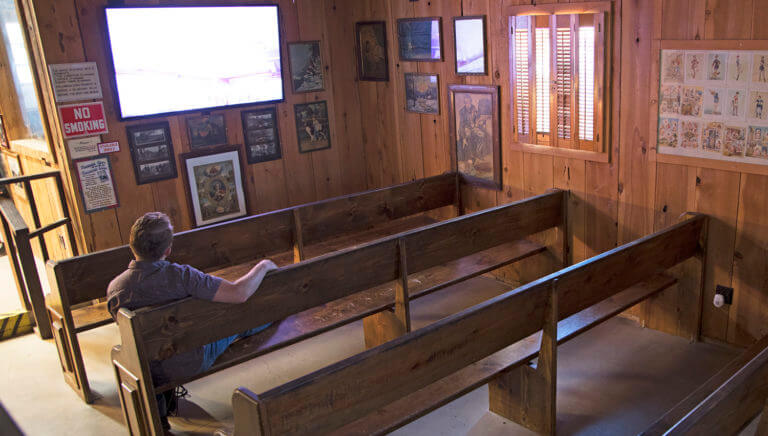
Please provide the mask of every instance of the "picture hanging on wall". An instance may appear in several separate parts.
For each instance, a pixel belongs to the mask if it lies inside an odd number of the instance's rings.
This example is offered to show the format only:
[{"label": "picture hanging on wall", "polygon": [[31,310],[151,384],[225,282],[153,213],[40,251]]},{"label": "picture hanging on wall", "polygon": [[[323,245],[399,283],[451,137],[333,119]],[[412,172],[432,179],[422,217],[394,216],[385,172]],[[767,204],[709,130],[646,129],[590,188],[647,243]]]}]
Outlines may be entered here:
[{"label": "picture hanging on wall", "polygon": [[362,81],[389,81],[388,60],[386,30],[386,23],[383,21],[375,21],[373,22],[360,22],[356,23],[356,46],[358,66],[358,78]]},{"label": "picture hanging on wall", "polygon": [[492,86],[458,85],[449,85],[449,103],[450,111],[452,155],[453,167],[464,176],[468,182],[501,189],[501,160],[498,94],[498,87]]},{"label": "picture hanging on wall", "polygon": [[441,30],[442,20],[440,17],[430,17],[427,18],[397,19],[397,25],[398,31],[399,53],[401,61],[442,61],[442,34]]},{"label": "picture hanging on wall", "polygon": [[456,73],[460,75],[487,75],[486,42],[486,21],[485,16],[467,16],[454,18],[454,36],[456,60]]},{"label": "picture hanging on wall", "polygon": [[764,134],[768,129],[768,71],[768,51],[663,49],[660,54],[658,122],[657,129],[657,145],[659,154],[709,159],[739,163],[768,165],[768,138]]},{"label": "picture hanging on wall", "polygon": [[305,153],[330,148],[331,144],[329,121],[326,101],[320,101],[303,104],[295,104],[294,109],[299,151]]},{"label": "picture hanging on wall", "polygon": [[277,112],[275,107],[250,111],[245,111],[241,113],[245,143],[245,150],[248,164],[252,164],[280,159],[281,157],[281,149],[278,129],[277,116]]},{"label": "picture hanging on wall", "polygon": [[227,140],[225,118],[223,114],[207,114],[196,117],[187,118],[186,121],[190,149],[194,150],[205,147],[209,147],[223,145],[227,145]]},{"label": "picture hanging on wall", "polygon": [[406,111],[427,114],[440,114],[439,95],[439,87],[438,74],[405,73],[405,84],[406,106]]},{"label": "picture hanging on wall", "polygon": [[196,226],[203,226],[244,216],[247,212],[242,171],[238,147],[228,147],[212,153],[208,152],[196,152],[186,153],[181,155],[184,166],[192,215]]},{"label": "picture hanging on wall", "polygon": [[98,156],[93,158],[89,158],[73,161],[73,165],[76,171],[77,179],[79,184],[81,196],[86,213],[93,213],[107,209],[119,207],[119,203],[110,161],[109,156]]},{"label": "picture hanging on wall", "polygon": [[7,133],[5,125],[5,120],[2,114],[0,114],[0,146],[6,148],[10,148],[10,142]]},{"label": "picture hanging on wall", "polygon": [[[23,175],[21,168],[20,157],[18,153],[7,149],[3,149],[2,152],[5,168],[5,177],[18,177]],[[26,199],[26,192],[24,187],[24,183],[13,183],[13,190],[15,195],[23,199]]]},{"label": "picture hanging on wall", "polygon": [[291,72],[291,81],[294,93],[302,93],[320,91],[325,90],[324,82],[323,65],[319,41],[288,43],[290,72]]},{"label": "picture hanging on wall", "polygon": [[126,127],[130,151],[133,160],[136,183],[139,185],[178,177],[177,176],[176,162],[168,121],[151,124],[128,126]]}]

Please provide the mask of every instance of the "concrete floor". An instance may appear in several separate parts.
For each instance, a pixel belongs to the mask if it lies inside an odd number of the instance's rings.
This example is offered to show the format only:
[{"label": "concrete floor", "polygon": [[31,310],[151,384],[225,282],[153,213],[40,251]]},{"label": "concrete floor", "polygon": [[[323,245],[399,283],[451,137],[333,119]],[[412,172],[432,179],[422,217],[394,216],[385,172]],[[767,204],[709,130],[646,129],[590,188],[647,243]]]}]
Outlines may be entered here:
[{"label": "concrete floor", "polygon": [[[690,344],[685,340],[643,328],[626,319],[616,318],[560,347],[558,358],[558,433],[565,435],[636,435],[735,356],[735,351],[720,346],[702,343]],[[103,397],[90,406],[84,404],[62,379],[54,343],[29,335],[0,343],[0,401],[27,435],[97,435],[125,433],[113,374],[108,359],[110,347],[119,342],[116,326],[110,325],[79,335],[92,388]],[[258,393],[363,350],[362,324],[358,322],[251,361],[187,385],[191,395],[180,403],[181,418],[172,418],[173,434],[182,435],[210,434],[215,429],[232,421],[230,399],[233,389],[242,385]],[[487,387],[482,387],[395,432],[399,435],[430,435],[531,434],[527,430],[488,411]],[[420,327],[504,291],[506,287],[489,278],[481,277],[416,301],[412,310],[415,328]]]}]

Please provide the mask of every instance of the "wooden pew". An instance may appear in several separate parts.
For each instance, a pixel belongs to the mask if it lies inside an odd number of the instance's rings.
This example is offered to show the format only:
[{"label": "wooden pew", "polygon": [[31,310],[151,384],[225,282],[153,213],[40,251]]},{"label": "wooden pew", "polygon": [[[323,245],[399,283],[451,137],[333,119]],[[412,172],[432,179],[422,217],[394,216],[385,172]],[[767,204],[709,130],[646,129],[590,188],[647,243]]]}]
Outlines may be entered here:
[{"label": "wooden pew", "polygon": [[[373,329],[374,337],[365,339],[369,347],[410,331],[410,301],[447,286],[543,251],[543,247],[525,240],[527,236],[564,225],[565,191],[554,192],[430,225],[284,267],[268,274],[258,292],[245,303],[237,305],[219,304],[191,298],[137,311],[120,310],[117,321],[123,344],[113,349],[113,360],[126,421],[132,434],[161,434],[155,394],[263,354],[360,319],[384,313],[388,315],[366,323],[384,327]],[[176,379],[162,386],[153,386],[149,370],[149,362],[201,347],[211,342],[268,322],[276,322],[269,329],[235,344],[223,354],[208,372],[192,377]]]},{"label": "wooden pew", "polygon": [[669,411],[641,434],[641,436],[674,435],[718,435],[727,436],[737,434],[762,411],[763,415],[759,424],[757,435],[768,435],[768,413],[764,407],[768,393],[768,335],[747,349],[701,386]]},{"label": "wooden pew", "polygon": [[[404,336],[257,395],[244,388],[238,388],[233,395],[235,435],[343,434],[382,434],[413,420],[489,381],[490,409],[542,433],[555,434],[556,345],[675,283],[664,271],[694,256],[703,260],[701,242],[705,240],[706,216],[696,216],[681,223],[535,281]],[[536,370],[525,364],[537,355],[539,359]]]},{"label": "wooden pew", "polygon": [[[244,263],[250,265],[265,257],[273,257],[279,265],[290,263],[435,222],[424,213],[450,206],[460,210],[459,178],[454,174],[446,174],[409,183],[297,206],[175,234],[171,261],[192,265],[206,272]],[[77,334],[113,322],[106,308],[105,296],[108,283],[126,268],[133,257],[127,245],[55,262],[47,262],[51,292],[46,299],[46,307],[51,322],[65,380],[88,404],[95,398],[89,385]],[[90,304],[100,299],[100,304]]]}]

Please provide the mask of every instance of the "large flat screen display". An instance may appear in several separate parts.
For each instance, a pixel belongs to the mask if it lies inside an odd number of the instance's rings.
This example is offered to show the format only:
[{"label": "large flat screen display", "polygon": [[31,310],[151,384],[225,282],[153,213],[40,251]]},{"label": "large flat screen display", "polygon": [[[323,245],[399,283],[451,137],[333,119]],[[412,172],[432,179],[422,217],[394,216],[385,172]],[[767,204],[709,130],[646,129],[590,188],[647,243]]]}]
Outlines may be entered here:
[{"label": "large flat screen display", "polygon": [[278,7],[274,5],[258,6],[186,7],[128,7],[106,8],[106,18],[120,117],[125,119],[228,106],[278,101],[284,98],[280,44]]}]

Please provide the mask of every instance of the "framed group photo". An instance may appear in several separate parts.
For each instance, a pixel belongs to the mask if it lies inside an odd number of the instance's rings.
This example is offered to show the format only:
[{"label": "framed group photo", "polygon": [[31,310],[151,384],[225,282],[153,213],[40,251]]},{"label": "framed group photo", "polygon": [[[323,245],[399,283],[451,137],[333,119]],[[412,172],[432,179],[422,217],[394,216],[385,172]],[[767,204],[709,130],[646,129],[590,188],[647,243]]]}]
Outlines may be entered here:
[{"label": "framed group photo", "polygon": [[397,23],[400,61],[442,61],[442,18],[438,17],[429,17],[427,18],[420,18],[398,19]]},{"label": "framed group photo", "polygon": [[501,190],[501,151],[498,98],[499,89],[495,86],[459,85],[448,85],[449,96],[452,157],[453,165],[469,182]]},{"label": "framed group photo", "polygon": [[325,89],[324,80],[323,63],[321,54],[320,41],[308,41],[304,42],[288,43],[289,61],[292,88],[294,93],[303,93],[321,91]]},{"label": "framed group photo", "polygon": [[327,105],[326,100],[317,102],[302,104],[296,104],[294,107],[296,128],[299,150],[301,153],[305,153],[330,148],[331,144],[330,130]]},{"label": "framed group photo", "polygon": [[170,134],[169,123],[165,121],[151,124],[130,126],[126,127],[130,151],[132,157],[137,185],[145,184],[177,177],[176,161]]},{"label": "framed group photo", "polygon": [[386,31],[386,23],[383,21],[373,21],[371,22],[360,22],[356,23],[356,45],[358,69],[358,78],[362,81],[389,81],[388,58]]},{"label": "framed group photo", "polygon": [[240,159],[239,147],[228,147],[212,152],[189,152],[181,155],[188,189],[189,201],[194,222],[196,227],[203,226],[244,216],[247,212],[246,200],[244,188],[242,167]]},{"label": "framed group photo", "polygon": [[277,112],[275,107],[270,107],[265,109],[246,111],[241,113],[245,143],[245,148],[247,163],[252,164],[276,160],[281,158],[281,149],[278,129]]},{"label": "framed group photo", "polygon": [[189,140],[189,145],[191,150],[195,150],[206,147],[218,146],[227,144],[227,134],[224,114],[219,113],[215,114],[208,114],[195,117],[187,118],[186,123]]}]

